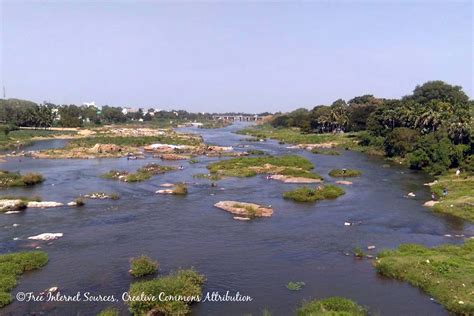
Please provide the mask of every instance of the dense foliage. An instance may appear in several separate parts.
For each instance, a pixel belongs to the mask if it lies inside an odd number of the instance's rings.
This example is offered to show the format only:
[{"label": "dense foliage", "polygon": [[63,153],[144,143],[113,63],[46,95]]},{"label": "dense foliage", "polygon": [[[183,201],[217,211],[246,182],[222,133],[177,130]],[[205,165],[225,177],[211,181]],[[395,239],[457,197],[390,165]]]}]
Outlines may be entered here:
[{"label": "dense foliage", "polygon": [[353,301],[345,298],[339,297],[330,297],[325,299],[320,300],[316,300],[305,302],[304,301],[302,305],[297,311],[297,316],[362,316],[367,314],[366,310]]},{"label": "dense foliage", "polygon": [[386,156],[405,158],[410,167],[416,169],[424,169],[434,174],[439,174],[449,168],[456,167],[470,169],[473,151],[472,134],[474,104],[462,90],[460,86],[453,86],[441,81],[430,81],[415,88],[412,94],[399,99],[387,99],[377,98],[372,95],[366,95],[354,98],[346,102],[340,99],[334,102],[329,106],[316,106],[312,110],[298,109],[290,113],[277,115],[271,123],[273,127],[298,127],[304,133],[317,133],[363,131],[360,135],[360,145],[373,147],[384,150]]}]

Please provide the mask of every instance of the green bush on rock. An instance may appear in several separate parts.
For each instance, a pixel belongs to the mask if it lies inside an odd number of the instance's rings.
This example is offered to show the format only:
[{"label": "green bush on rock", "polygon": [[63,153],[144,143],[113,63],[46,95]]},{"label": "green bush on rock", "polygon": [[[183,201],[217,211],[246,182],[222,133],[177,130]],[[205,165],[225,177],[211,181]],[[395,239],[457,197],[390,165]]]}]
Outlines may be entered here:
[{"label": "green bush on rock", "polygon": [[130,274],[135,277],[140,277],[156,273],[158,266],[159,265],[157,261],[154,261],[150,258],[146,256],[143,255],[139,257],[131,259],[131,263]]},{"label": "green bush on rock", "polygon": [[332,169],[329,173],[330,176],[335,177],[354,177],[359,176],[363,173],[361,171],[354,169]]},{"label": "green bush on rock", "polygon": [[283,197],[287,199],[293,200],[297,202],[314,202],[319,200],[330,199],[334,199],[344,194],[345,190],[337,186],[331,185],[326,185],[324,186],[319,186],[315,188],[301,187],[291,191],[284,192]]},{"label": "green bush on rock", "polygon": [[366,310],[353,301],[345,298],[339,297],[330,297],[325,299],[320,300],[316,300],[305,302],[304,301],[302,305],[297,311],[297,316],[360,316],[367,315]]}]

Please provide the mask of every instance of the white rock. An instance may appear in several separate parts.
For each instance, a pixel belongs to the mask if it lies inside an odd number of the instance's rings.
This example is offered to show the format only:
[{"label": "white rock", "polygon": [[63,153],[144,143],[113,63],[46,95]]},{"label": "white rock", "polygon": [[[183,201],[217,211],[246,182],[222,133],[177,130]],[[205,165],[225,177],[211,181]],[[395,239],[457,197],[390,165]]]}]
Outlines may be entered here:
[{"label": "white rock", "polygon": [[56,207],[63,206],[63,203],[57,202],[48,201],[38,202],[34,201],[30,201],[29,203],[28,201],[27,207],[32,208],[43,208]]},{"label": "white rock", "polygon": [[46,241],[50,240],[54,240],[58,238],[63,237],[63,233],[44,233],[37,235],[28,237],[28,239],[35,240],[46,240]]},{"label": "white rock", "polygon": [[434,205],[439,203],[439,201],[430,200],[430,201],[425,202],[423,205],[427,207],[433,207]]},{"label": "white rock", "polygon": [[350,226],[353,225],[349,222],[346,222],[345,221],[344,226]]},{"label": "white rock", "polygon": [[11,226],[16,227],[18,227],[20,225],[15,223]]},{"label": "white rock", "polygon": [[70,202],[66,204],[69,206],[77,206],[77,203],[73,201]]},{"label": "white rock", "polygon": [[161,190],[157,190],[156,193],[159,194],[173,194],[173,190],[169,189],[163,189]]},{"label": "white rock", "polygon": [[368,251],[369,250],[372,250],[376,248],[376,246],[374,245],[369,245],[371,246],[367,246]]},{"label": "white rock", "polygon": [[17,214],[22,212],[19,211],[8,211],[3,214]]},{"label": "white rock", "polygon": [[416,196],[413,192],[410,192],[406,195],[410,197],[415,197]]},{"label": "white rock", "polygon": [[242,217],[236,216],[232,218],[236,220],[247,221],[251,219],[247,217]]}]

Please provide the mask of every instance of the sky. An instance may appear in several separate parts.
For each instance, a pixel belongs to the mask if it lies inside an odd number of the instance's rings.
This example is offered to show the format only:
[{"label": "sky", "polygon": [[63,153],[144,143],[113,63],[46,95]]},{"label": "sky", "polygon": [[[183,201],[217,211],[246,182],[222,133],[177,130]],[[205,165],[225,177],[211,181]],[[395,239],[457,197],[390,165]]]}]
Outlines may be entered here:
[{"label": "sky", "polygon": [[42,1],[0,0],[0,82],[5,88],[7,98],[29,99],[38,102],[48,101],[58,104],[80,104],[93,101],[100,105],[106,105],[216,112],[241,111],[252,113],[283,111],[329,103],[340,98],[347,99],[368,93],[387,98],[397,98],[411,93],[416,85],[431,80],[442,80],[462,87],[472,99],[473,93],[473,1],[311,1],[261,2],[245,1],[170,2],[150,1]]}]

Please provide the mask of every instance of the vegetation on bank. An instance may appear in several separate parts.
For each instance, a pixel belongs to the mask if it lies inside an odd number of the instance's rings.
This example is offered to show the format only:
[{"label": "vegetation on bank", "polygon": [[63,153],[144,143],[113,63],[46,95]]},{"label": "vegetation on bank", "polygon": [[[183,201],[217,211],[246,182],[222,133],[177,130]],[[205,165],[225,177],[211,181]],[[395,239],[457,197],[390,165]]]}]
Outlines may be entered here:
[{"label": "vegetation on bank", "polygon": [[74,131],[64,131],[36,129],[20,130],[14,125],[0,125],[0,150],[16,149],[20,149],[24,146],[29,145],[36,139],[45,138],[50,138],[64,136],[70,136],[78,133]]},{"label": "vegetation on bank", "polygon": [[472,138],[474,104],[459,86],[453,86],[440,81],[430,81],[415,88],[412,94],[399,99],[385,99],[367,95],[356,97],[347,102],[341,99],[335,101],[329,106],[317,106],[311,110],[299,109],[290,113],[278,115],[270,122],[274,129],[264,128],[259,132],[249,132],[258,137],[269,137],[289,142],[302,143],[318,142],[318,134],[322,138],[330,132],[337,138],[340,132],[358,132],[359,146],[347,143],[342,146],[354,149],[375,153],[382,152],[388,157],[403,161],[413,169],[424,170],[436,175],[441,174],[450,168],[474,169]]},{"label": "vegetation on bank", "polygon": [[[448,214],[474,222],[474,174],[461,173],[458,177],[453,173],[438,177],[437,183],[431,187],[432,190],[439,202],[432,207],[433,211],[441,213]],[[442,193],[445,189],[446,195]]]},{"label": "vegetation on bank", "polygon": [[353,169],[332,169],[329,173],[330,176],[335,177],[356,177],[361,175],[363,173],[359,170]]},{"label": "vegetation on bank", "polygon": [[223,178],[217,174],[212,174],[198,173],[193,175],[193,178],[201,179],[205,179],[215,181],[220,180]]},{"label": "vegetation on bank", "polygon": [[0,188],[11,187],[31,186],[40,183],[44,181],[44,179],[42,175],[38,173],[30,172],[32,173],[27,173],[23,175],[19,172],[12,172],[4,170],[0,170]]},{"label": "vegetation on bank", "polygon": [[143,255],[141,256],[136,258],[132,258],[131,260],[130,273],[133,277],[140,277],[156,273],[157,270],[159,265],[158,262],[153,260],[147,256]]},{"label": "vegetation on bank", "polygon": [[48,262],[48,257],[46,253],[38,251],[34,251],[30,252],[21,252],[5,254],[0,255],[0,308],[11,303],[13,299],[10,292],[17,284],[17,278],[25,272],[41,268]]},{"label": "vegetation on bank", "polygon": [[450,311],[458,314],[467,315],[474,315],[474,239],[466,239],[464,244],[459,246],[453,245],[444,245],[433,248],[428,248],[421,245],[411,244],[403,244],[396,249],[383,251],[378,255],[379,259],[375,262],[375,266],[378,272],[385,276],[409,282],[412,285],[420,288],[433,297]]},{"label": "vegetation on bank", "polygon": [[316,178],[320,178],[322,177],[309,171],[314,168],[310,161],[305,158],[295,155],[287,155],[285,156],[241,157],[220,161],[209,164],[207,167],[212,175],[239,177],[251,177],[261,173],[274,174],[280,174],[297,177]]},{"label": "vegetation on bank", "polygon": [[315,188],[311,188],[304,186],[290,191],[284,192],[283,196],[285,199],[289,199],[298,202],[314,202],[319,200],[330,199],[334,199],[346,193],[343,188],[333,185],[325,185],[323,186],[318,186]]},{"label": "vegetation on bank", "polygon": [[138,182],[147,180],[151,178],[152,176],[176,169],[173,167],[168,166],[164,166],[154,163],[150,163],[138,169],[135,173],[130,173],[126,171],[115,170],[111,170],[101,175],[103,178],[123,181],[126,182]]},{"label": "vegetation on bank", "polygon": [[256,137],[260,139],[265,139],[269,138],[279,140],[280,142],[292,144],[315,144],[328,143],[340,144],[346,143],[350,141],[349,135],[339,134],[331,134],[301,133],[301,131],[298,127],[292,128],[274,128],[270,125],[264,125],[266,124],[243,129],[236,132],[239,134],[248,135]]},{"label": "vegetation on bank", "polygon": [[249,155],[265,155],[265,151],[256,149],[250,149],[246,151]]},{"label": "vegetation on bank", "polygon": [[[130,312],[135,315],[145,315],[151,311],[166,315],[187,315],[190,311],[190,305],[194,302],[199,301],[202,296],[202,286],[206,278],[192,269],[180,270],[172,274],[147,281],[140,281],[131,284],[129,291],[130,297],[140,297],[141,295],[157,297],[156,301],[146,300],[127,301]],[[171,296],[176,299],[166,300],[158,300],[158,298],[162,292],[167,296]]]},{"label": "vegetation on bank", "polygon": [[300,308],[298,308],[297,313],[298,316],[362,316],[367,315],[367,310],[353,301],[345,298],[339,297],[330,297],[325,299],[320,300],[316,300],[303,302]]}]

